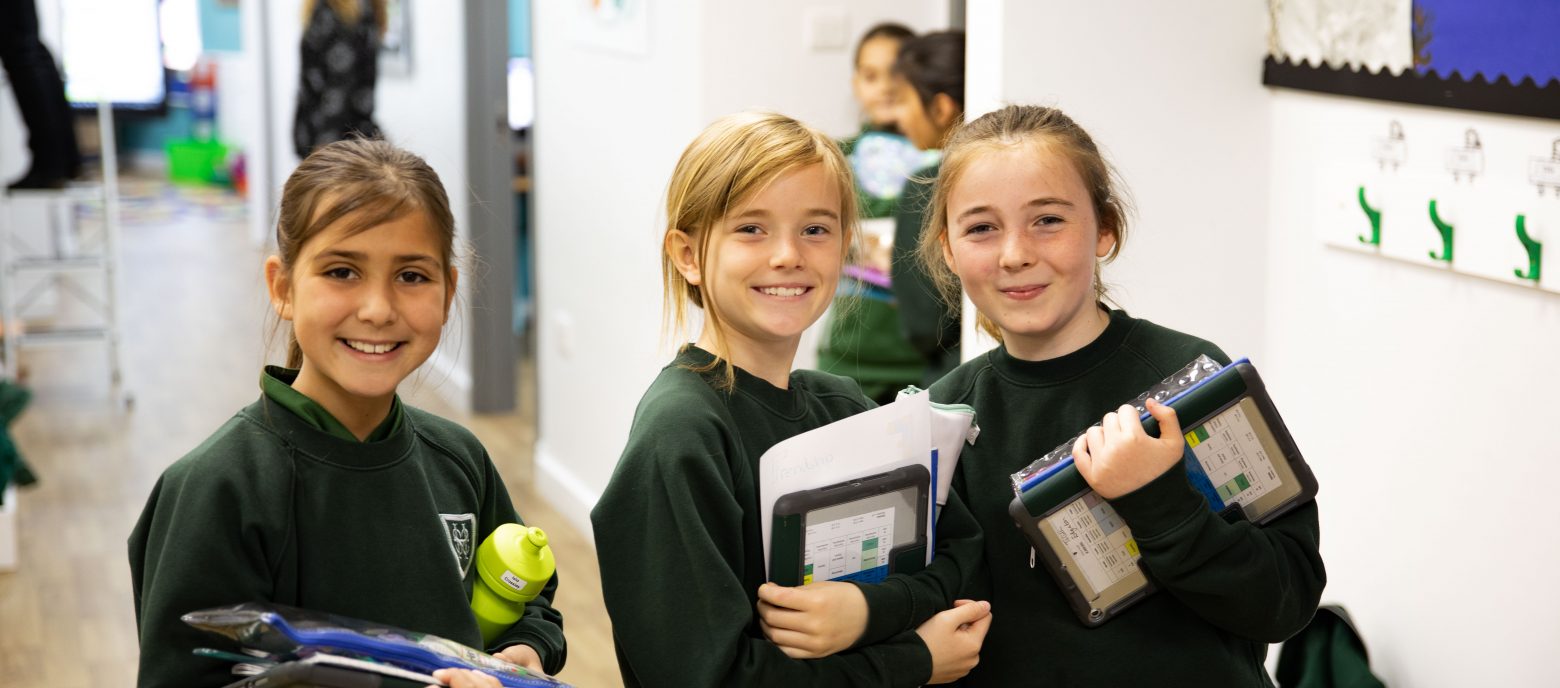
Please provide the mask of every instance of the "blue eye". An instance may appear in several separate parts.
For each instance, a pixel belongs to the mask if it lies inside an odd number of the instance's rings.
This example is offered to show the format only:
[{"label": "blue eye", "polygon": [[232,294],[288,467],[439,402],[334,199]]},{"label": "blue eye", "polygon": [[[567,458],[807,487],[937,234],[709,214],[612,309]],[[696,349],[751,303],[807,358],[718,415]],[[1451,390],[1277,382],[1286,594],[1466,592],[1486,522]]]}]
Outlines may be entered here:
[{"label": "blue eye", "polygon": [[803,235],[808,236],[817,236],[826,235],[832,231],[829,227],[822,225],[811,225],[803,230]]}]

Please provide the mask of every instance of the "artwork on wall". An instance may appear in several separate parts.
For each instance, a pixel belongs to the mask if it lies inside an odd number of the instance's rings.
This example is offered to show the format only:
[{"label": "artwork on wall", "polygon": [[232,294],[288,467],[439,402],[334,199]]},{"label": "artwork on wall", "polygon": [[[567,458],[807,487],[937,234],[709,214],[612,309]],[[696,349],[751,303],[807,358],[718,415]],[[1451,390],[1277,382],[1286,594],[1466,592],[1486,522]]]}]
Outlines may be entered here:
[{"label": "artwork on wall", "polygon": [[643,55],[647,53],[649,40],[649,0],[573,0],[579,15],[575,18],[576,38],[579,43],[606,51],[632,55]]},{"label": "artwork on wall", "polygon": [[1560,25],[1560,4],[1551,0],[1269,0],[1270,19],[1269,50],[1263,73],[1263,84],[1375,99],[1553,119],[1560,119],[1560,42],[1554,33]]}]

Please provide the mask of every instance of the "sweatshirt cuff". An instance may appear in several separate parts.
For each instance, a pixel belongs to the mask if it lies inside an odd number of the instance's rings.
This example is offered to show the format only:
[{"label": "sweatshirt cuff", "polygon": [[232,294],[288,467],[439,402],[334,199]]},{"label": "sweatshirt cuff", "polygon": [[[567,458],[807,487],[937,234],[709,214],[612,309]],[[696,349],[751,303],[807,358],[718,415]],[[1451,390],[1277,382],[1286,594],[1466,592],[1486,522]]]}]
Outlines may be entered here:
[{"label": "sweatshirt cuff", "polygon": [[502,635],[488,651],[491,654],[496,654],[509,647],[522,644],[529,646],[536,652],[541,660],[544,672],[550,676],[562,670],[565,656],[563,652],[559,652],[555,644],[541,634],[523,631],[519,631],[519,624]]},{"label": "sweatshirt cuff", "polygon": [[1184,462],[1178,461],[1161,475],[1134,491],[1110,500],[1110,504],[1123,518],[1132,531],[1135,539],[1150,539],[1163,534],[1208,508],[1205,498],[1191,487],[1187,475]]},{"label": "sweatshirt cuff", "polygon": [[907,630],[914,613],[914,600],[907,585],[893,576],[878,584],[854,583],[863,594],[868,611],[867,625],[861,636],[852,647],[863,647],[883,642]]},{"label": "sweatshirt cuff", "polygon": [[924,685],[931,679],[933,668],[930,650],[918,634],[912,631],[906,631],[892,637],[890,641],[875,645],[871,649],[877,652],[879,660],[885,663],[885,673],[889,678],[889,686],[919,687]]}]

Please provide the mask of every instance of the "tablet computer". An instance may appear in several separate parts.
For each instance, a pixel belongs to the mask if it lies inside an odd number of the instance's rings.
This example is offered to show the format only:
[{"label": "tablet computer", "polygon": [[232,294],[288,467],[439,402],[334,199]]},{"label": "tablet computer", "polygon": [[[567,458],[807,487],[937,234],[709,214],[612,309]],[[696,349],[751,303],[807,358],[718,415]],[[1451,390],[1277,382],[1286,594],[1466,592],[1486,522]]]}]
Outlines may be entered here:
[{"label": "tablet computer", "polygon": [[929,511],[930,471],[923,465],[909,465],[888,472],[813,489],[790,493],[777,498],[773,512],[772,546],[770,572],[774,583],[793,586],[828,580],[880,582],[890,573],[916,571],[924,567],[927,550],[927,519]]},{"label": "tablet computer", "polygon": [[[1267,523],[1315,497],[1317,484],[1252,364],[1243,358],[1165,402],[1175,409],[1183,427],[1185,465],[1190,483],[1208,501],[1209,507],[1228,519]],[[1091,490],[1069,457],[1035,476],[1010,506],[1010,514],[1036,550],[1036,565],[1047,569],[1084,625],[1099,626],[1154,591],[1151,574],[1138,566],[1139,551],[1128,527],[1107,501]],[[1158,435],[1158,422],[1144,413],[1143,426],[1152,435]]]}]

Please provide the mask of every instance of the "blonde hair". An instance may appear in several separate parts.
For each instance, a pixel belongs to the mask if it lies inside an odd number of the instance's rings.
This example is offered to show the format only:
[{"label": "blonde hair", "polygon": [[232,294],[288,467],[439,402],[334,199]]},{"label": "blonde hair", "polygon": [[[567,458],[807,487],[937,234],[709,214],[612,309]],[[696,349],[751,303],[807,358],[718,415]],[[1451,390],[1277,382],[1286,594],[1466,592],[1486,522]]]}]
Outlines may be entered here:
[{"label": "blonde hair", "polygon": [[[1117,171],[1104,157],[1089,134],[1059,109],[1036,106],[1009,105],[958,127],[949,137],[943,149],[943,159],[917,250],[919,260],[944,300],[955,306],[960,302],[960,286],[958,278],[944,260],[944,248],[948,242],[948,193],[973,160],[986,152],[1023,145],[1038,145],[1062,154],[1072,163],[1089,193],[1099,231],[1113,236],[1114,243],[1110,253],[1094,267],[1094,287],[1096,300],[1107,299],[1107,288],[1101,277],[1100,265],[1118,257],[1126,238],[1132,205]],[[1000,342],[1002,337],[996,325],[983,314],[977,314],[977,322],[984,331]]]},{"label": "blonde hair", "polygon": [[[455,223],[444,188],[436,172],[420,157],[380,139],[351,138],[319,147],[300,163],[284,184],[276,225],[277,254],[284,274],[289,278],[304,245],[312,238],[340,223],[350,236],[417,211],[424,213],[439,242],[445,272],[455,271]],[[292,331],[288,333],[287,368],[299,368],[302,363],[302,351]]]},{"label": "blonde hair", "polygon": [[824,134],[792,118],[773,112],[743,112],[722,117],[708,126],[685,149],[674,170],[667,190],[666,223],[662,246],[663,306],[663,334],[683,332],[688,320],[688,303],[705,311],[705,324],[715,333],[715,362],[695,370],[702,373],[722,366],[726,388],[734,384],[735,374],[729,363],[724,320],[716,310],[707,307],[709,282],[693,286],[679,271],[668,248],[668,236],[675,231],[685,232],[694,244],[696,258],[701,269],[708,264],[711,230],[723,217],[785,173],[819,163],[835,181],[841,205],[842,257],[858,235],[857,200],[850,168],[836,144]]},{"label": "blonde hair", "polygon": [[[358,23],[362,16],[364,5],[363,0],[326,0],[326,4],[347,26],[354,26]],[[373,17],[377,34],[381,37],[386,33],[388,18],[386,0],[369,0],[373,10]],[[301,8],[302,20],[305,28],[311,23],[318,0],[303,0]]]}]

